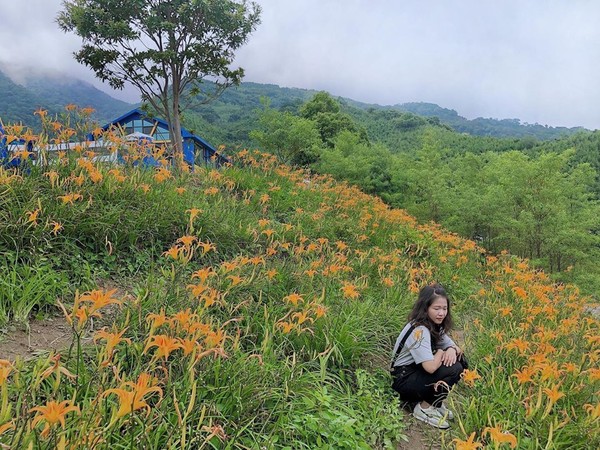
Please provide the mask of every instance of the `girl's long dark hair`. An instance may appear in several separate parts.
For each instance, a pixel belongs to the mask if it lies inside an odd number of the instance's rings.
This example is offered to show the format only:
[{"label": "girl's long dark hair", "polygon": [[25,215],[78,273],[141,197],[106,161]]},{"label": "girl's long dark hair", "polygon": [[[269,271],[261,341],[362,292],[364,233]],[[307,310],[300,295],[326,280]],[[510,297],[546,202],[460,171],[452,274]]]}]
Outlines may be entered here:
[{"label": "girl's long dark hair", "polygon": [[[412,310],[409,315],[408,320],[417,326],[425,326],[430,332],[432,340],[432,346],[435,346],[439,341],[442,333],[447,333],[452,329],[453,323],[451,312],[451,302],[444,288],[439,283],[435,283],[422,288]],[[447,314],[443,322],[439,325],[432,322],[428,316],[428,309],[436,298],[447,298]]]}]

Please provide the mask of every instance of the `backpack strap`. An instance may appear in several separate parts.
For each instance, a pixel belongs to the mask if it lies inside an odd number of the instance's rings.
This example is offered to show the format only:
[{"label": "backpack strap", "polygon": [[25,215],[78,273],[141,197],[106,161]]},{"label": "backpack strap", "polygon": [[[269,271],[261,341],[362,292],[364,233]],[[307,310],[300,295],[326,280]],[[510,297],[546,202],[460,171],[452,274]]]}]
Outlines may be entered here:
[{"label": "backpack strap", "polygon": [[411,327],[409,329],[405,334],[401,340],[392,359],[390,369],[390,371],[394,369],[394,364],[396,361],[409,336],[416,327],[416,325],[411,323]]}]

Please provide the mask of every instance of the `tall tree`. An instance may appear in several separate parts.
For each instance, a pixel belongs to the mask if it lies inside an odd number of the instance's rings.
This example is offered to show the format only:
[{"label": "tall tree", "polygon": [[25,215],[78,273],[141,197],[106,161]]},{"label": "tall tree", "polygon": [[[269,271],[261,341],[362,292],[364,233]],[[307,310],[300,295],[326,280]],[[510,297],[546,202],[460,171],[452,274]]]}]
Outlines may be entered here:
[{"label": "tall tree", "polygon": [[[245,43],[260,21],[260,7],[254,2],[227,0],[65,0],[57,19],[58,26],[65,32],[73,32],[83,39],[82,49],[74,53],[76,60],[92,69],[98,78],[117,89],[121,89],[129,82],[139,90],[143,102],[149,104],[168,121],[176,159],[182,156],[181,112],[190,100],[195,99],[206,102],[217,96],[228,86],[239,83],[243,75],[243,68],[230,69],[235,50]],[[208,89],[202,89],[203,81],[207,78],[213,81]]]}]

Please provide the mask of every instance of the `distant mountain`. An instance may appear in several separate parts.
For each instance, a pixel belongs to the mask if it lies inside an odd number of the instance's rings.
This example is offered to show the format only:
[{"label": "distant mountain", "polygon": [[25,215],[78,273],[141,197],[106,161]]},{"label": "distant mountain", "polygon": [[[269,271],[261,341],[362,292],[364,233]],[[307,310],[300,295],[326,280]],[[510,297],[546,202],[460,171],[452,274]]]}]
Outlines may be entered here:
[{"label": "distant mountain", "polygon": [[409,112],[426,117],[438,117],[442,123],[450,126],[456,131],[481,136],[506,137],[533,137],[542,140],[554,139],[562,136],[574,134],[585,129],[582,127],[576,127],[572,128],[562,127],[550,127],[546,125],[522,123],[519,119],[508,119],[478,118],[470,120],[461,116],[454,110],[440,107],[436,104],[419,102],[414,102],[394,105],[393,108],[400,111]]},{"label": "distant mountain", "polygon": [[[32,113],[39,107],[45,107],[52,115],[64,111],[64,106],[70,103],[93,107],[96,111],[94,118],[103,124],[131,109],[134,105],[115,99],[86,82],[63,75],[37,73],[30,70],[16,82],[9,78],[0,66],[0,117],[5,122],[19,122],[36,127],[40,122]],[[255,127],[258,109],[262,107],[261,98],[268,98],[272,108],[295,112],[318,91],[305,89],[280,87],[276,85],[245,82],[224,92],[222,96],[212,103],[193,107],[184,113],[184,125],[215,142],[231,144],[248,144],[248,132]],[[379,111],[386,110],[397,111],[427,118],[429,123],[449,126],[457,132],[480,136],[521,138],[525,137],[546,140],[574,134],[584,128],[550,127],[538,124],[521,123],[519,119],[502,119],[480,118],[469,120],[461,116],[454,110],[441,107],[435,104],[418,102],[384,106],[356,101],[351,99],[338,97],[345,110]],[[407,115],[401,121],[404,128],[416,121]]]},{"label": "distant mountain", "polygon": [[91,107],[96,110],[92,117],[100,123],[104,123],[132,109],[134,105],[118,100],[103,92],[88,83],[75,78],[31,72],[20,78],[18,82],[14,81],[5,73],[0,70],[0,118],[6,123],[20,122],[26,125],[36,128],[40,125],[39,118],[34,115],[34,111],[41,107],[48,110],[49,114],[53,115],[64,111],[64,107],[69,104],[75,104],[81,107]]},{"label": "distant mountain", "polygon": [[[7,76],[0,71],[0,117],[5,123],[10,122],[20,122],[31,126],[36,120],[33,115],[36,108],[44,102],[33,93],[24,87],[15,83]],[[55,104],[47,107],[51,113],[56,113]]]}]

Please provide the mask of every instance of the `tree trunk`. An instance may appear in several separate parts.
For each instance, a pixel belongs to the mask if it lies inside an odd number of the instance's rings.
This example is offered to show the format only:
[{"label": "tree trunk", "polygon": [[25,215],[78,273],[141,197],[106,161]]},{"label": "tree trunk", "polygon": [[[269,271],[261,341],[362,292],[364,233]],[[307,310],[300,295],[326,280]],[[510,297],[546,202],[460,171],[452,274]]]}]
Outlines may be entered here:
[{"label": "tree trunk", "polygon": [[176,168],[181,168],[184,162],[183,157],[183,145],[181,129],[180,115],[178,110],[173,111],[173,116],[171,120],[170,125],[171,141],[173,145],[173,162]]},{"label": "tree trunk", "polygon": [[181,128],[180,103],[180,90],[181,82],[176,66],[171,69],[173,74],[172,89],[172,101],[169,109],[171,110],[172,115],[170,123],[171,141],[173,145],[173,164],[178,169],[182,169],[184,161],[183,156],[183,146]]}]

